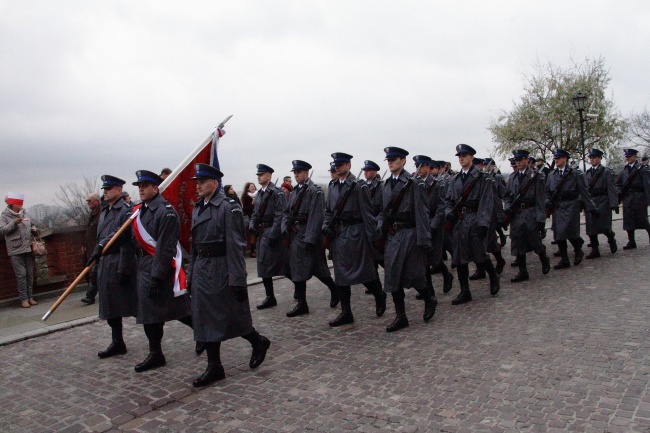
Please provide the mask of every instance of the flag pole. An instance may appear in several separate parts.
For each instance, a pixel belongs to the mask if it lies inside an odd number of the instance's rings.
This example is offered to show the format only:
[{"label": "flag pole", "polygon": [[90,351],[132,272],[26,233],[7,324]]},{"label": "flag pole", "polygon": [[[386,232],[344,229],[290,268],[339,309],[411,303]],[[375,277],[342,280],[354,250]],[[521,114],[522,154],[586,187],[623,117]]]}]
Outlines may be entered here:
[{"label": "flag pole", "polygon": [[[213,134],[211,134],[198,146],[193,150],[187,158],[186,157],[159,186],[159,192],[162,193],[178,174],[189,162],[193,160],[196,156],[213,138]],[[85,267],[79,275],[60,296],[54,304],[50,308],[42,318],[45,322],[67,297],[71,292],[82,280],[94,266],[94,261]],[[102,255],[114,244],[119,237],[132,223],[139,213],[139,209],[137,209],[113,236],[107,243],[102,250]],[[225,124],[233,115],[230,115],[219,124],[218,129],[222,129]]]}]

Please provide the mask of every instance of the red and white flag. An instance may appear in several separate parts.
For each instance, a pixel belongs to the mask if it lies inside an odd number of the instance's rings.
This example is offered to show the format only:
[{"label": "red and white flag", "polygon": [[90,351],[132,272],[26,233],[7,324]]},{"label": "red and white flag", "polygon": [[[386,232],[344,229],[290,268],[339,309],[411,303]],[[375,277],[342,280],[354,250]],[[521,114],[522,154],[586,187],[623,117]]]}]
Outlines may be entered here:
[{"label": "red and white flag", "polygon": [[180,244],[186,251],[190,251],[190,242],[192,213],[195,204],[199,199],[196,189],[196,181],[191,179],[194,175],[194,165],[197,163],[209,164],[218,169],[220,168],[217,156],[217,151],[219,138],[225,134],[225,130],[217,128],[184,162],[180,164],[160,186],[161,193],[166,200],[175,208],[179,215],[180,219]]}]

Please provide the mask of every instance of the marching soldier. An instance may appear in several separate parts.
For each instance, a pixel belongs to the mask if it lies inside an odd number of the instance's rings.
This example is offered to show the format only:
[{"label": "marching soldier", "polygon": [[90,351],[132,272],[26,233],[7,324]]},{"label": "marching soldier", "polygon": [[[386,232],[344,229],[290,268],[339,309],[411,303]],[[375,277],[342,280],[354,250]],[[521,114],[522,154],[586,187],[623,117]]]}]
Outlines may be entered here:
[{"label": "marching soldier", "polygon": [[192,179],[197,180],[197,192],[200,199],[195,205],[192,215],[192,242],[188,275],[188,285],[192,292],[191,301],[195,341],[204,343],[209,363],[204,373],[193,381],[193,386],[200,387],[225,378],[225,374],[220,357],[220,346],[222,341],[238,337],[246,339],[252,345],[252,354],[249,364],[250,369],[257,368],[264,360],[271,341],[259,334],[252,325],[246,279],[247,275],[243,249],[246,245],[242,207],[234,200],[226,197],[222,190],[218,190],[220,180],[223,176],[222,172],[208,164],[195,164],[195,175]]},{"label": "marching soldier", "polygon": [[607,237],[610,248],[612,254],[617,251],[617,245],[614,233],[612,230],[612,210],[619,214],[619,206],[617,192],[613,170],[600,164],[604,153],[598,149],[593,148],[589,152],[588,156],[591,166],[587,171],[585,175],[588,186],[589,193],[593,200],[597,210],[600,214],[600,218],[595,218],[589,213],[585,214],[586,224],[586,232],[589,237],[591,245],[591,251],[586,257],[586,259],[592,259],[600,257],[598,234],[603,234]]},{"label": "marching soldier", "polygon": [[163,182],[162,178],[153,172],[145,170],[136,171],[137,180],[132,184],[138,187],[142,203],[138,217],[134,222],[134,233],[140,247],[136,251],[139,257],[138,264],[138,281],[137,285],[138,303],[137,323],[142,324],[149,343],[149,354],[143,362],[135,366],[135,372],[142,372],[166,365],[166,360],[162,352],[161,343],[163,336],[164,322],[178,320],[192,328],[190,302],[180,280],[181,265],[180,248],[178,242],[180,234],[180,225],[177,211],[160,195],[158,186]]},{"label": "marching soldier", "polygon": [[430,177],[435,181],[435,185],[430,186],[429,189],[431,196],[429,211],[433,250],[433,264],[431,269],[432,273],[441,273],[443,277],[443,293],[448,293],[451,291],[454,278],[443,259],[445,254],[445,239],[448,234],[444,229],[445,220],[446,194],[448,182],[448,176],[442,172],[445,166],[445,161],[430,161]]},{"label": "marching soldier", "polygon": [[297,185],[291,193],[288,205],[284,213],[281,227],[283,236],[289,242],[290,266],[291,279],[295,286],[295,294],[298,302],[294,308],[287,313],[287,317],[294,317],[310,313],[306,299],[306,283],[312,276],[316,276],[319,280],[329,288],[331,296],[330,301],[330,307],[335,308],[339,302],[336,286],[330,274],[323,247],[322,228],[324,216],[324,201],[323,192],[319,186],[313,183],[309,177],[309,171],[312,167],[309,163],[299,160],[294,160],[291,165]]},{"label": "marching soldier", "polygon": [[333,328],[354,322],[351,306],[351,285],[362,284],[375,296],[376,315],[381,318],[386,308],[386,295],[383,291],[371,251],[376,232],[376,220],[372,213],[372,207],[367,183],[360,181],[350,172],[352,155],[340,152],[331,154],[336,170],[337,178],[330,182],[323,226],[323,233],[333,257],[335,281],[342,310],[338,317],[328,323]]},{"label": "marching soldier", "polygon": [[104,350],[97,353],[99,358],[105,358],[128,353],[123,337],[122,317],[137,317],[137,301],[136,280],[135,276],[136,266],[135,248],[129,231],[124,231],[108,250],[104,251],[104,247],[128,219],[132,213],[132,209],[122,198],[122,189],[125,181],[116,177],[108,175],[102,175],[105,206],[100,213],[96,233],[97,243],[85,266],[97,261],[97,285],[99,296],[99,318],[107,321],[112,333],[112,343]]},{"label": "marching soldier", "polygon": [[509,178],[505,194],[506,222],[510,223],[511,253],[516,259],[519,269],[518,274],[510,280],[514,283],[529,280],[529,274],[527,270],[526,257],[527,252],[533,251],[538,255],[542,265],[542,274],[547,274],[550,270],[550,261],[542,241],[542,233],[545,229],[545,184],[543,174],[533,170],[528,167],[529,152],[525,150],[513,150],[517,170]]},{"label": "marching soldier", "polygon": [[[437,301],[431,275],[431,269],[437,268],[442,263],[442,233],[435,230],[436,226],[441,225],[444,221],[444,199],[441,195],[441,191],[437,181],[431,174],[431,165],[436,163],[429,157],[424,155],[415,155],[413,159],[417,169],[417,177],[425,183],[427,195],[429,222],[429,228],[431,232],[432,244],[432,248],[428,251],[425,272],[427,283],[427,291],[433,298],[433,302],[437,307]],[[417,299],[424,299],[418,293]]]},{"label": "marching soldier", "polygon": [[557,149],[554,154],[556,169],[550,172],[546,180],[546,207],[553,217],[552,224],[552,229],[554,233],[554,239],[558,246],[561,257],[560,262],[553,267],[557,270],[570,267],[567,240],[572,244],[575,252],[574,265],[580,264],[585,256],[582,248],[583,240],[580,236],[580,219],[581,201],[585,210],[597,218],[599,214],[588,192],[584,174],[577,170],[566,166],[570,156],[568,152],[562,149]]},{"label": "marching soldier", "polygon": [[380,167],[374,162],[370,160],[365,160],[364,163],[363,170],[365,181],[368,186],[368,190],[370,195],[372,207],[372,213],[375,218],[381,211],[382,207],[381,186],[382,180],[378,173]]},{"label": "marching soldier", "polygon": [[425,183],[421,180],[411,176],[404,168],[408,151],[397,147],[388,147],[384,149],[391,176],[384,180],[382,188],[382,198],[383,208],[377,219],[378,229],[382,234],[386,233],[384,255],[385,273],[384,290],[392,295],[396,313],[394,321],[386,328],[386,332],[394,332],[409,326],[405,308],[405,297],[404,288],[414,287],[424,298],[425,304],[423,318],[426,322],[434,316],[436,306],[432,295],[428,291],[426,277],[426,259],[428,252],[432,249],[428,210],[428,200]]},{"label": "marching soldier", "polygon": [[461,169],[451,180],[447,191],[446,204],[446,219],[453,228],[451,237],[453,245],[452,262],[456,267],[461,288],[461,293],[452,301],[452,305],[460,305],[472,300],[469,284],[469,262],[474,262],[482,266],[489,276],[490,282],[490,295],[496,295],[500,288],[500,278],[487,254],[487,237],[493,216],[494,196],[495,189],[491,178],[487,177],[473,165],[473,157],[476,152],[471,146],[464,144],[458,144],[456,150]]},{"label": "marching soldier", "polygon": [[637,149],[626,149],[625,152],[626,165],[621,172],[617,184],[619,188],[619,200],[623,205],[623,227],[628,235],[628,242],[623,248],[624,250],[637,248],[635,238],[635,230],[640,229],[646,230],[650,236],[650,224],[648,220],[648,213],[647,209],[650,198],[650,173],[646,167],[637,161],[638,155]]},{"label": "marching soldier", "polygon": [[258,193],[254,206],[254,210],[250,221],[249,232],[257,237],[257,268],[258,276],[262,279],[266,294],[266,298],[256,309],[266,309],[278,305],[275,297],[272,276],[290,276],[288,251],[282,241],[281,228],[283,214],[286,208],[287,201],[283,191],[270,181],[274,169],[264,164],[257,164],[257,171],[258,182],[261,188]]},{"label": "marching soldier", "polygon": [[[495,220],[496,232],[499,237],[500,246],[502,249],[505,245],[507,240],[502,228],[505,215],[503,204],[503,201],[506,190],[506,183],[500,171],[497,167],[494,160],[491,158],[485,158],[484,163],[488,174],[493,178],[496,189],[495,200]],[[505,265],[505,259],[502,264]]]}]

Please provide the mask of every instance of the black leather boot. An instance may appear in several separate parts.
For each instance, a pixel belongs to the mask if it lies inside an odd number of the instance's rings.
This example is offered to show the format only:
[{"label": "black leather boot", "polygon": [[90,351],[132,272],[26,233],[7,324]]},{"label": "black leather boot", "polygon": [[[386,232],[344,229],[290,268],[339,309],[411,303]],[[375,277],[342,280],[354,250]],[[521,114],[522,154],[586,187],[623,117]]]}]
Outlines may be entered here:
[{"label": "black leather boot", "polygon": [[571,266],[570,262],[568,258],[562,258],[562,260],[557,264],[553,266],[553,269],[558,270],[568,268]]},{"label": "black leather boot", "polygon": [[376,314],[377,317],[381,317],[385,313],[387,296],[385,292],[381,289],[376,293],[374,294],[375,298]]},{"label": "black leather boot", "polygon": [[550,265],[550,258],[545,254],[542,256],[540,256],[540,260],[542,265],[542,270],[543,274],[548,274],[550,271],[551,266]]},{"label": "black leather boot", "polygon": [[452,301],[452,305],[459,305],[472,301],[472,297],[468,287],[466,291],[464,291],[461,285],[461,291],[459,295],[455,298]]},{"label": "black leather boot", "polygon": [[527,270],[526,259],[526,255],[522,255],[517,257],[517,260],[519,264],[519,271],[517,275],[515,277],[511,278],[511,282],[515,283],[524,281],[529,280],[529,275]]},{"label": "black leather boot", "polygon": [[127,353],[127,349],[124,341],[117,341],[113,340],[109,346],[103,351],[98,352],[98,357],[102,359],[108,358],[113,356],[125,354]]},{"label": "black leather boot", "polygon": [[206,347],[204,342],[201,342],[197,341],[195,347],[195,352],[197,355],[201,355],[205,350]]},{"label": "black leather boot", "polygon": [[263,363],[264,360],[271,343],[269,339],[265,337],[260,335],[259,341],[254,345],[251,357],[249,362],[249,366],[252,370],[256,368]]},{"label": "black leather boot", "polygon": [[433,296],[430,296],[424,299],[425,306],[424,308],[423,319],[426,323],[427,322],[434,316],[435,312],[438,302]]},{"label": "black leather boot", "polygon": [[305,299],[299,299],[297,304],[295,305],[293,309],[286,313],[287,318],[288,317],[295,317],[307,314],[309,314],[309,309],[307,303]]},{"label": "black leather boot", "polygon": [[333,320],[329,322],[329,326],[333,327],[337,327],[354,323],[354,318],[351,310],[350,299],[351,295],[350,290],[350,286],[338,286],[338,297],[341,303],[341,313]]},{"label": "black leather boot", "polygon": [[453,275],[449,270],[446,265],[443,264],[444,266],[442,270],[443,276],[443,293],[447,294],[451,291],[453,283],[453,279],[454,279]]},{"label": "black leather boot", "polygon": [[193,387],[201,387],[206,386],[216,381],[225,379],[225,372],[221,364],[213,364],[209,363],[204,373],[193,381]]},{"label": "black leather boot", "polygon": [[610,247],[610,252],[613,254],[617,252],[618,248],[614,233],[613,232],[609,232],[611,233],[607,235],[608,242]]},{"label": "black leather boot", "polygon": [[469,275],[468,265],[461,265],[457,267],[459,284],[461,289],[460,293],[456,298],[452,300],[452,305],[460,305],[471,301],[472,299],[471,293],[469,287],[468,275]]},{"label": "black leather boot", "polygon": [[142,372],[157,368],[166,365],[166,360],[162,352],[150,352],[143,362],[140,363],[135,366],[135,372]]},{"label": "black leather boot", "polygon": [[262,302],[261,304],[257,305],[256,309],[261,310],[271,308],[277,306],[277,301],[275,297],[271,297],[267,296]]},{"label": "black leather boot", "polygon": [[592,249],[591,251],[585,258],[589,260],[589,259],[593,259],[601,257],[599,250],[600,249],[596,246],[597,247],[592,247]]},{"label": "black leather boot", "polygon": [[485,279],[487,276],[485,271],[481,265],[477,264],[476,270],[473,274],[469,276],[469,280],[472,281],[481,279]]},{"label": "black leather boot", "polygon": [[585,255],[583,250],[581,249],[583,248],[580,248],[575,251],[574,264],[574,265],[578,265],[582,262]]},{"label": "black leather boot", "polygon": [[492,254],[495,256],[496,260],[496,264],[495,268],[497,273],[500,274],[502,273],[506,264],[506,262],[501,253],[501,251]]},{"label": "black leather boot", "polygon": [[386,332],[392,333],[409,326],[408,319],[405,312],[404,293],[401,289],[399,292],[392,293],[393,300],[395,307],[396,312],[396,316],[393,322],[386,328]]}]

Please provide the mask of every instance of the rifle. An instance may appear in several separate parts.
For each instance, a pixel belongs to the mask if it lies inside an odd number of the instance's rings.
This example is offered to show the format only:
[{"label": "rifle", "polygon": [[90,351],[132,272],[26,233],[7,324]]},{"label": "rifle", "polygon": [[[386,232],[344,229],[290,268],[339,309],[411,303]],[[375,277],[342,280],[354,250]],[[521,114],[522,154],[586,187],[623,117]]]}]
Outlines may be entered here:
[{"label": "rifle", "polygon": [[530,188],[535,184],[543,168],[543,165],[537,169],[533,170],[533,174],[527,181],[519,190],[508,209],[505,211],[505,215],[504,219],[503,224],[504,229],[507,228],[517,208]]},{"label": "rifle", "polygon": [[338,200],[334,211],[329,222],[326,227],[323,231],[326,233],[323,243],[324,248],[329,249],[332,240],[335,234],[334,230],[340,216],[347,203],[349,197],[352,192],[355,188],[357,183],[353,181],[352,184]]},{"label": "rifle", "polygon": [[[462,213],[460,212],[463,206],[468,199],[469,196],[477,182],[483,177],[484,173],[480,170],[478,176],[469,184],[463,189],[461,197],[459,201],[455,205],[452,210],[450,214],[454,214],[459,220],[463,218]],[[448,232],[452,232],[455,224],[450,221],[447,221],[444,228]]]},{"label": "rifle", "polygon": [[308,179],[303,186],[302,191],[299,192],[297,196],[296,201],[293,206],[288,221],[287,226],[289,231],[288,236],[284,236],[283,242],[286,247],[289,248],[291,241],[291,236],[293,233],[295,225],[298,215],[303,199],[304,194],[308,188],[307,184],[313,174],[314,170],[313,169]]},{"label": "rifle", "polygon": [[[270,199],[274,192],[269,190],[268,193],[269,194],[262,203],[259,208],[258,215],[258,220],[264,217]],[[261,224],[263,224],[258,222],[250,231],[252,235],[251,238],[251,243],[255,243],[258,236],[259,236],[263,233],[264,229]]]},{"label": "rifle", "polygon": [[622,185],[620,193],[618,195],[618,199],[620,205],[627,194],[632,185],[632,183],[635,179],[640,171],[645,167],[649,165],[647,161],[644,163],[640,164],[640,166],[636,167],[632,173],[631,173],[626,182]]},{"label": "rifle", "polygon": [[566,171],[567,170],[563,178],[560,182],[551,196],[549,200],[549,206],[545,209],[546,218],[549,218],[555,205],[555,202],[564,185],[568,179],[573,169],[569,167],[569,168],[565,167]]},{"label": "rifle", "polygon": [[397,211],[403,200],[404,196],[412,184],[413,182],[413,177],[409,177],[405,185],[393,199],[389,203],[386,208],[386,212],[381,229],[382,237],[375,242],[375,248],[378,250],[383,251],[383,245],[385,236],[389,233],[394,234],[395,232],[391,226],[394,221]]}]

